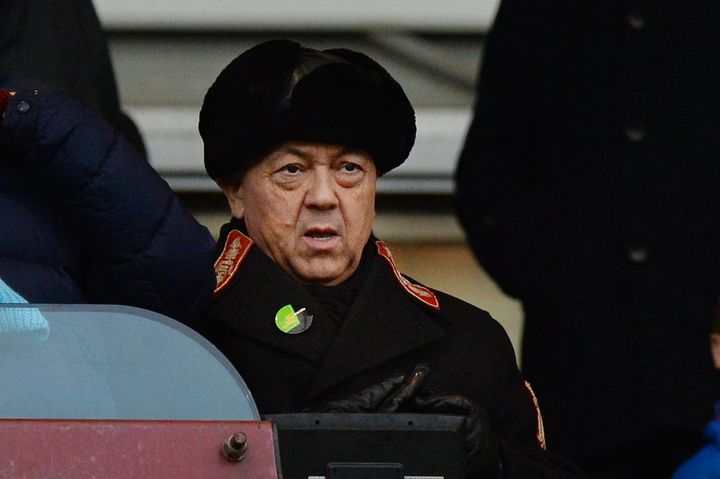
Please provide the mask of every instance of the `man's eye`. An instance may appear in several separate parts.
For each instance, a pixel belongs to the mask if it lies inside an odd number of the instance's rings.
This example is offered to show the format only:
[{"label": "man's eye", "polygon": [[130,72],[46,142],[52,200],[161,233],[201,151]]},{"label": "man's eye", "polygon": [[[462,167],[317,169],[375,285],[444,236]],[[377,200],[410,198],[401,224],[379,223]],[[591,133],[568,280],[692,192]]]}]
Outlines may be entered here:
[{"label": "man's eye", "polygon": [[294,164],[290,164],[283,167],[282,170],[288,173],[294,174],[300,172],[300,167]]},{"label": "man's eye", "polygon": [[351,163],[344,163],[341,167],[343,171],[348,172],[354,172],[359,170],[359,166],[357,164]]}]

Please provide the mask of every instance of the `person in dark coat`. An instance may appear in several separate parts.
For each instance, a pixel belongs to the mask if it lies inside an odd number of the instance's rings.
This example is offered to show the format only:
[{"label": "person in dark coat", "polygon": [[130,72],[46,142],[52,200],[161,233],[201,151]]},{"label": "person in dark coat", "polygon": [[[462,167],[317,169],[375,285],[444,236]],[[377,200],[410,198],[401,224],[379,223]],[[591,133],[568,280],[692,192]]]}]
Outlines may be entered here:
[{"label": "person in dark coat", "polygon": [[0,207],[0,278],[30,303],[88,303],[125,304],[152,310],[190,323],[209,302],[215,281],[212,272],[213,237],[183,207],[170,188],[120,133],[75,100],[39,85],[26,90],[19,88],[15,80],[6,76],[0,79],[0,87],[13,85],[17,92],[0,88]]},{"label": "person in dark coat", "polygon": [[538,478],[543,477],[578,477],[579,472],[565,460],[545,450],[540,412],[535,396],[517,369],[513,349],[502,327],[485,312],[401,275],[386,244],[372,236],[376,178],[405,161],[416,138],[414,112],[402,89],[381,66],[363,54],[344,49],[312,50],[293,42],[278,40],[258,45],[238,56],[226,67],[206,94],[198,125],[204,141],[206,168],[227,196],[234,219],[221,229],[215,266],[218,285],[200,330],[225,354],[244,377],[262,414],[299,412],[308,409],[341,412],[451,412],[446,406],[468,417],[468,477]]},{"label": "person in dark coat", "polygon": [[720,135],[720,97],[717,93],[720,9],[715,2],[592,2],[503,0],[484,52],[473,119],[456,171],[458,215],[479,261],[506,293],[522,300],[525,316],[521,358],[522,370],[541,396],[549,441],[600,477],[669,477],[676,464],[700,441],[696,432],[707,419],[720,384],[707,358],[706,331],[720,287]]},{"label": "person in dark coat", "polygon": [[35,80],[75,98],[120,131],[130,144],[144,156],[145,148],[141,135],[135,124],[120,107],[119,96],[107,41],[96,13],[92,0],[3,0],[0,4],[0,67],[14,74]]}]

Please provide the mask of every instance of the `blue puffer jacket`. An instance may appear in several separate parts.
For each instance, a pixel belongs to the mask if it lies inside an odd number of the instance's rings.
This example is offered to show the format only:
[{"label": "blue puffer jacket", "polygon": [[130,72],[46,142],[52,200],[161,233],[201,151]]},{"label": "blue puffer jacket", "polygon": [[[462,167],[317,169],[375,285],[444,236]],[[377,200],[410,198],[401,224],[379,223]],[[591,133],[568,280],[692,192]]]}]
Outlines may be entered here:
[{"label": "blue puffer jacket", "polygon": [[215,282],[213,267],[214,242],[209,232],[186,212],[170,188],[118,133],[80,104],[62,95],[40,89],[18,93],[8,104],[0,134],[0,277],[31,303],[60,303],[83,302],[133,305],[156,311],[189,323],[210,298]]},{"label": "blue puffer jacket", "polygon": [[720,419],[716,419],[706,425],[704,435],[709,443],[678,468],[672,479],[720,479]]}]

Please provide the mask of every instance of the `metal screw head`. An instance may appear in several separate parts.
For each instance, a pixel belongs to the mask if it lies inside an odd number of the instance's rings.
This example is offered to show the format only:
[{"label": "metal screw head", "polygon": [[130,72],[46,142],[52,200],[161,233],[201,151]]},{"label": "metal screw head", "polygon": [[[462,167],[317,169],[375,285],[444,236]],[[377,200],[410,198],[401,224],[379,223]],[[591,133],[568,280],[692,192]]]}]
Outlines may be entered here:
[{"label": "metal screw head", "polygon": [[245,434],[241,432],[238,432],[227,439],[222,443],[221,448],[222,453],[226,460],[233,462],[238,462],[242,461],[247,450],[247,438]]}]

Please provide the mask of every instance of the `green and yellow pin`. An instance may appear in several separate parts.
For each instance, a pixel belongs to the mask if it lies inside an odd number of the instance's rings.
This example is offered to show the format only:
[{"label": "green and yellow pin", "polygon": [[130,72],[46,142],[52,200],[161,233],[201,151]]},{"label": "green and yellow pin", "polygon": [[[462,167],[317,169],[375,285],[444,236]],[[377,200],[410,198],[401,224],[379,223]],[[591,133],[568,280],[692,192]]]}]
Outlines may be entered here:
[{"label": "green and yellow pin", "polygon": [[313,320],[313,316],[306,313],[306,309],[302,308],[297,311],[295,311],[292,305],[285,305],[276,312],[275,319],[275,323],[279,330],[287,334],[297,334],[306,331],[311,325]]}]

